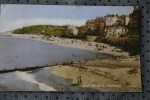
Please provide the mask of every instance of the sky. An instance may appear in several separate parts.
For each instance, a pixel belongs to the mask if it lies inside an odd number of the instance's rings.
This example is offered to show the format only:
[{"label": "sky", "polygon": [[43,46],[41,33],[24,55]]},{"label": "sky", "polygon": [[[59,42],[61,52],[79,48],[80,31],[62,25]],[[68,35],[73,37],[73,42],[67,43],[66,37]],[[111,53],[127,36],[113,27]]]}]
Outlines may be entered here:
[{"label": "sky", "polygon": [[132,6],[67,6],[61,5],[63,6],[57,5],[28,5],[10,4],[3,4],[2,6],[1,4],[0,19],[0,32],[3,32],[15,29],[25,27],[23,26],[40,25],[73,25],[78,26],[85,25],[85,22],[89,19],[94,19],[97,17],[105,16],[108,14],[116,14],[121,15],[123,14],[128,15],[131,13],[132,13],[134,7]]}]

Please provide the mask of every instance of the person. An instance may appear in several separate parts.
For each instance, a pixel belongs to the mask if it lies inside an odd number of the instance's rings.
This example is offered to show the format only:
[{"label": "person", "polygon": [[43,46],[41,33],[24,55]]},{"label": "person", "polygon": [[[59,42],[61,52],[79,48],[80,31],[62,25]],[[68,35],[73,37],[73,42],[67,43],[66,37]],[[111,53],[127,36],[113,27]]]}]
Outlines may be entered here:
[{"label": "person", "polygon": [[78,79],[78,85],[81,85],[82,83],[81,76],[79,76]]},{"label": "person", "polygon": [[79,86],[80,81],[79,83],[79,77],[77,77],[77,83]]},{"label": "person", "polygon": [[61,84],[61,91],[64,92],[64,86],[65,85]]},{"label": "person", "polygon": [[81,86],[82,83],[81,76],[79,76],[79,80]]}]

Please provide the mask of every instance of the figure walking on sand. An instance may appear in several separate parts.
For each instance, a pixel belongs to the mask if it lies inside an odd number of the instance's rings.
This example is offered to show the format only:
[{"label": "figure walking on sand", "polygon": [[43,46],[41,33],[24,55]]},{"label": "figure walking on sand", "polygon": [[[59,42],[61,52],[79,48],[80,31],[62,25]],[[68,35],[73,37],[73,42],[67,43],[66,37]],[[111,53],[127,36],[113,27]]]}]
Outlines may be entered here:
[{"label": "figure walking on sand", "polygon": [[81,76],[79,76],[78,79],[78,85],[81,85],[82,83]]},{"label": "figure walking on sand", "polygon": [[64,86],[65,85],[61,84],[61,92],[64,92]]}]

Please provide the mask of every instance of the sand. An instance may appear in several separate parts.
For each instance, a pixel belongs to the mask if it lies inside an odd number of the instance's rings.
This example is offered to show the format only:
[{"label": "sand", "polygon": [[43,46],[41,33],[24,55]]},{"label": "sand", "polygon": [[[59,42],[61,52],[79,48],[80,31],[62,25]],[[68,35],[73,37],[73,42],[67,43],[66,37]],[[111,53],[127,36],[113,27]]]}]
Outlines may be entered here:
[{"label": "sand", "polygon": [[[60,65],[58,66],[53,66],[53,73],[64,78],[67,78],[72,79],[74,84],[78,84],[78,77],[81,76],[82,84],[79,84],[79,86],[91,88],[99,90],[101,92],[140,92],[142,91],[141,86],[141,74],[139,64],[135,62],[135,63],[130,64],[128,60],[128,62],[120,61],[122,62],[111,59],[101,59],[103,60],[86,61],[84,65],[76,64],[65,66]],[[129,72],[133,70],[135,70],[135,72]]]},{"label": "sand", "polygon": [[[55,44],[67,47],[77,48],[95,51],[109,54],[114,55],[116,56],[109,59],[104,59],[89,61],[84,61],[78,64],[66,65],[65,66],[61,65],[54,66],[52,67],[53,71],[52,70],[53,74],[57,75],[64,78],[72,79],[74,84],[76,84],[83,87],[92,88],[98,90],[102,92],[140,92],[142,91],[141,86],[141,80],[140,61],[140,55],[132,56],[130,56],[128,52],[125,52],[113,46],[112,46],[102,43],[91,42],[73,39],[62,38],[56,37],[48,37],[41,35],[31,35],[23,34],[25,35],[6,33],[9,35],[19,38],[23,38],[37,40]],[[81,76],[82,84],[78,84],[78,77]]]}]

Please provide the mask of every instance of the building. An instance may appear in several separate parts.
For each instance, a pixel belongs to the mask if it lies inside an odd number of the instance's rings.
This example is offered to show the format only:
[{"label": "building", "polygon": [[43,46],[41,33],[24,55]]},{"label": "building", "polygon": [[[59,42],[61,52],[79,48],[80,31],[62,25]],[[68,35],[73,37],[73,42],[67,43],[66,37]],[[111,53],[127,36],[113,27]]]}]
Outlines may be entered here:
[{"label": "building", "polygon": [[139,26],[139,14],[138,7],[136,5],[133,10],[133,14],[132,12],[129,16],[130,20],[129,21],[129,26],[131,27],[138,28]]},{"label": "building", "polygon": [[[117,29],[116,28],[116,32],[120,32],[119,33],[116,33],[116,37],[117,35],[118,34],[119,37],[121,33],[122,34],[125,34],[120,30],[124,30],[123,28],[128,25],[130,20],[129,16],[125,15],[111,14],[107,14],[106,16],[102,17],[96,17],[96,19],[90,20],[89,19],[86,23],[86,28],[92,30],[96,30],[96,31],[98,30],[99,31],[99,35],[104,36],[106,36],[107,32],[108,34],[110,33],[105,31],[108,29],[109,29],[109,27],[112,27],[112,31],[115,26]],[[118,28],[119,26],[121,28]],[[106,27],[107,29],[105,29]]]},{"label": "building", "polygon": [[106,26],[111,26],[115,25],[117,19],[117,15],[113,14],[107,14],[107,16],[105,16],[106,22]]},{"label": "building", "polygon": [[105,30],[106,34],[106,38],[111,37],[115,37],[115,38],[119,37],[126,36],[129,30],[127,29],[129,28],[119,26],[115,27],[117,26],[113,27],[107,27]]},{"label": "building", "polygon": [[78,28],[77,30],[76,26],[70,26],[69,24],[68,28],[69,34],[76,35],[78,34]]},{"label": "building", "polygon": [[129,16],[125,15],[120,15],[122,16],[117,16],[116,23],[117,26],[125,26],[129,24]]},{"label": "building", "polygon": [[87,29],[94,30],[98,30],[100,34],[104,33],[105,27],[105,18],[103,17],[98,17],[94,20],[88,20],[86,23],[86,25]]},{"label": "building", "polygon": [[108,14],[106,17],[105,15],[106,19],[106,26],[124,26],[128,25],[129,21],[129,16],[125,15],[121,15],[113,14],[112,15]]},{"label": "building", "polygon": [[94,30],[97,28],[97,22],[94,20],[87,20],[86,25],[87,29]]},{"label": "building", "polygon": [[105,27],[105,17],[98,17],[96,18],[97,26],[97,27],[100,33],[104,33]]}]

